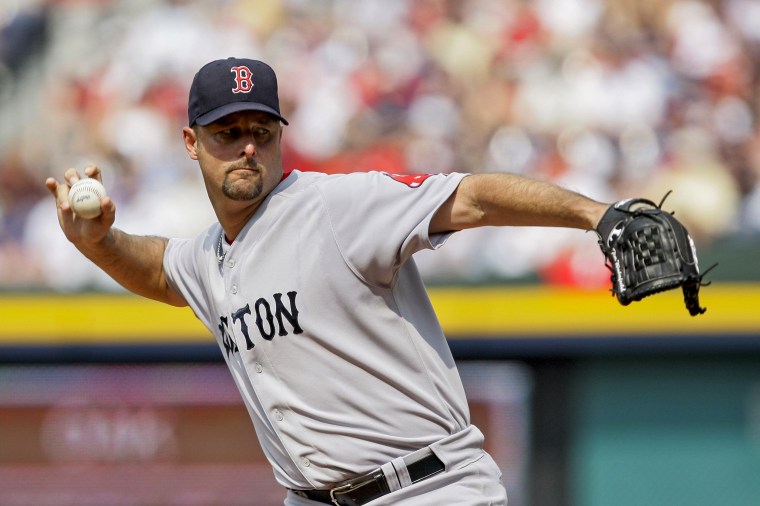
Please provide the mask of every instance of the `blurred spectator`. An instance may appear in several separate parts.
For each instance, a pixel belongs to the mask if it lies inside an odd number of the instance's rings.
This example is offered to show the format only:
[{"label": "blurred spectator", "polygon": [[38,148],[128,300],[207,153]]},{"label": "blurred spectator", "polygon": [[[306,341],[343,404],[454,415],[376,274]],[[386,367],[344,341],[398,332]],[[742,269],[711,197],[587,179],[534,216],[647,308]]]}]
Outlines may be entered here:
[{"label": "blurred spectator", "polygon": [[50,17],[51,10],[49,1],[33,1],[7,0],[0,14],[0,63],[14,75],[20,74],[26,66],[32,63],[34,58],[39,57],[48,45]]},{"label": "blurred spectator", "polygon": [[[107,186],[118,206],[117,224],[136,232],[190,236],[214,219],[210,209],[196,204],[203,189],[197,169],[185,155],[179,131],[185,122],[185,99],[193,74],[205,62],[225,56],[246,56],[269,61],[279,73],[283,111],[291,122],[284,136],[284,160],[287,167],[332,172],[383,170],[391,172],[510,171],[554,180],[608,202],[636,194],[657,201],[673,189],[665,204],[687,223],[699,243],[706,244],[732,234],[760,237],[760,143],[758,89],[760,85],[760,5],[756,0],[709,2],[694,0],[455,0],[225,0],[221,2],[193,2],[186,0],[101,1],[100,0],[11,2],[0,15],[0,288],[117,289],[63,241],[42,183],[45,176],[93,161],[103,166]],[[431,280],[541,279],[549,283],[596,287],[609,283],[594,241],[582,233],[547,234],[530,228],[456,234],[440,252],[420,255],[420,270]],[[65,283],[55,273],[67,269]]]}]

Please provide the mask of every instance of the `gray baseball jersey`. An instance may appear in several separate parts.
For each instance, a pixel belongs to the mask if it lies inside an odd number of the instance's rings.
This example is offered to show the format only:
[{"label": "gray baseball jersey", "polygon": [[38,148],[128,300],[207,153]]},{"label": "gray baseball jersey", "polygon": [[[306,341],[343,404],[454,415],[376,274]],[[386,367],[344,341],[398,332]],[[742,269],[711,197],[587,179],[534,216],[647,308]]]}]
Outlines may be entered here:
[{"label": "gray baseball jersey", "polygon": [[428,235],[431,216],[453,192],[465,174],[395,176],[379,172],[338,175],[293,171],[276,187],[223,255],[218,254],[222,229],[217,223],[193,240],[170,239],[163,262],[170,283],[186,300],[196,315],[215,336],[252,419],[263,450],[272,465],[277,481],[288,488],[319,488],[370,471],[399,456],[427,445],[469,427],[469,410],[458,372],[411,255],[424,248],[438,248],[449,235]]}]

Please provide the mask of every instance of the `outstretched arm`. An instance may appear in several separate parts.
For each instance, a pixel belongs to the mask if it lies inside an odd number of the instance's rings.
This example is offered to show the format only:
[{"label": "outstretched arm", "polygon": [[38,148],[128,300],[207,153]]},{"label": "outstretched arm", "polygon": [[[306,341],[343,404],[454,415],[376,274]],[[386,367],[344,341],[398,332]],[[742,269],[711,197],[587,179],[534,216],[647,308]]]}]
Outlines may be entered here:
[{"label": "outstretched arm", "polygon": [[609,206],[551,183],[532,179],[514,174],[474,174],[464,178],[457,189],[445,203],[438,209],[431,222],[430,233],[440,233],[484,226],[531,226],[576,228],[586,230],[593,230]]},{"label": "outstretched arm", "polygon": [[[131,235],[113,227],[115,216],[115,204],[107,196],[101,204],[102,215],[92,219],[84,219],[75,215],[68,204],[68,193],[71,185],[82,177],[75,169],[68,169],[64,175],[64,182],[60,183],[53,177],[46,179],[46,185],[56,199],[59,223],[67,239],[89,259],[124,287],[139,295],[176,306],[187,306],[185,299],[168,285],[163,268],[163,255],[168,240],[163,238]],[[100,180],[102,175],[96,166],[88,166],[85,170],[85,175]]]}]

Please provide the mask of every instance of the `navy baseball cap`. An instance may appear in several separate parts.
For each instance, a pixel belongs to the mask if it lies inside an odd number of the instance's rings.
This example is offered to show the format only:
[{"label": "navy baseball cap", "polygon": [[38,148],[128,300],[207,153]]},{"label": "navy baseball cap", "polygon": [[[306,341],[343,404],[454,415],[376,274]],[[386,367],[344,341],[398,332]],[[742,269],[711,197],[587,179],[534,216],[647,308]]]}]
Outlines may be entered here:
[{"label": "navy baseball cap", "polygon": [[277,80],[274,70],[265,63],[257,60],[232,58],[212,61],[201,68],[194,77],[189,93],[188,114],[189,127],[195,124],[203,126],[210,124],[231,113],[250,110],[266,112],[274,116],[287,125],[287,121],[280,113]]}]

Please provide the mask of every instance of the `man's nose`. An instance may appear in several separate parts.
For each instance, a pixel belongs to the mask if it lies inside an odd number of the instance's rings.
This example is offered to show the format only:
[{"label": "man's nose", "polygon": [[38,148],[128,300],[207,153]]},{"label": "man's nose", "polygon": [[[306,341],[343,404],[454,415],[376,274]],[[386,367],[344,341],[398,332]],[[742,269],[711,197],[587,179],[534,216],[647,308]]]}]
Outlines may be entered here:
[{"label": "man's nose", "polygon": [[256,150],[255,146],[253,142],[249,142],[245,144],[243,154],[246,158],[251,158],[256,154]]}]

